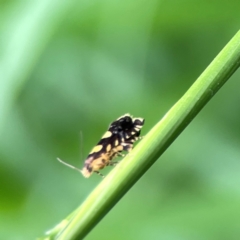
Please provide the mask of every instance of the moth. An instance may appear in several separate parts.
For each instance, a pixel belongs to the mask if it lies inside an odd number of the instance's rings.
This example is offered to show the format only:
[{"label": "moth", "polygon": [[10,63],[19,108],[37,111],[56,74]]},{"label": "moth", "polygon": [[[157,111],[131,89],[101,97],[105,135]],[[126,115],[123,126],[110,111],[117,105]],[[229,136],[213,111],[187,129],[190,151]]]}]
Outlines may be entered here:
[{"label": "moth", "polygon": [[110,125],[108,129],[97,144],[91,151],[87,157],[85,161],[83,169],[79,169],[65,162],[58,158],[60,162],[82,173],[83,176],[87,178],[91,176],[93,172],[96,173],[103,177],[105,177],[98,171],[107,166],[113,166],[118,163],[112,161],[115,157],[119,156],[123,156],[122,151],[130,152],[132,150],[134,142],[140,139],[141,128],[143,127],[145,119],[141,118],[133,118],[130,114],[126,114],[113,121]]}]

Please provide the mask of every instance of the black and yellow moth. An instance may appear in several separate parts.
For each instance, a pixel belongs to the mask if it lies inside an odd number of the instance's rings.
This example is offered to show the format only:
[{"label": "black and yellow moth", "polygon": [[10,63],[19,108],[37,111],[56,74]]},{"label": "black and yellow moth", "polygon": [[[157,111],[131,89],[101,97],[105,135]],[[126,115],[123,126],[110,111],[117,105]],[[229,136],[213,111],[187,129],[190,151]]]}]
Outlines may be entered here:
[{"label": "black and yellow moth", "polygon": [[114,121],[110,125],[108,129],[97,144],[91,151],[87,157],[85,161],[83,169],[79,169],[71,165],[64,162],[58,158],[60,162],[82,173],[84,177],[88,178],[94,172],[102,176],[104,176],[98,171],[107,166],[113,166],[118,162],[113,162],[112,159],[117,156],[125,156],[120,152],[125,151],[130,152],[133,147],[133,143],[139,139],[140,139],[141,128],[143,127],[144,123],[144,118],[134,118],[128,114],[125,114]]}]

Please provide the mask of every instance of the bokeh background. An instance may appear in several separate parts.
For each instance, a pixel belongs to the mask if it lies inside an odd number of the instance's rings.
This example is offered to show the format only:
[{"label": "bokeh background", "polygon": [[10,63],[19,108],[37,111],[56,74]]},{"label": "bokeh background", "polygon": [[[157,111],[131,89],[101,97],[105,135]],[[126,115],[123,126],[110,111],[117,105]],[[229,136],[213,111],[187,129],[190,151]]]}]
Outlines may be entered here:
[{"label": "bokeh background", "polygon": [[[109,123],[123,114],[130,113],[137,117],[143,117],[147,120],[142,132],[144,136],[151,128],[184,93],[224,46],[238,30],[240,25],[240,2],[232,0],[224,1],[197,1],[123,0],[119,1],[29,0],[8,1],[0,0],[0,239],[8,240],[35,239],[53,227],[79,206],[101,180],[97,174],[85,180],[79,173],[68,168],[56,161],[57,156],[72,164],[81,168],[84,158],[106,130]],[[103,239],[200,240],[235,240],[240,239],[240,96],[240,73],[236,72],[229,82],[225,85],[156,163],[93,230],[85,239],[89,240]],[[79,131],[83,131],[83,142],[80,143]],[[105,169],[102,173],[106,174],[110,169]]]}]

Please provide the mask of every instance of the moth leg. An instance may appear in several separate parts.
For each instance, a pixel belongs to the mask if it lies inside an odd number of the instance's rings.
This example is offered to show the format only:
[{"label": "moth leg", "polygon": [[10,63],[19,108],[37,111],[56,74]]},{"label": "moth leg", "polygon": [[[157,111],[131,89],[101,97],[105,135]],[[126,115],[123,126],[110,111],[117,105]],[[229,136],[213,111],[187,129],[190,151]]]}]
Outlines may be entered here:
[{"label": "moth leg", "polygon": [[134,138],[134,142],[137,141],[138,141],[144,138],[144,136],[139,136]]},{"label": "moth leg", "polygon": [[132,153],[132,149],[134,148],[130,148],[128,151],[127,156],[132,157],[136,155]]},{"label": "moth leg", "polygon": [[102,177],[102,178],[106,177],[98,171],[93,171]]},{"label": "moth leg", "polygon": [[119,152],[117,152],[117,155],[122,157],[126,157],[124,156],[126,155]]},{"label": "moth leg", "polygon": [[140,140],[144,138],[144,136],[140,136],[136,139],[139,140]]},{"label": "moth leg", "polygon": [[116,161],[114,162],[110,161],[108,165],[110,166],[114,166],[118,164],[119,162],[120,161]]}]

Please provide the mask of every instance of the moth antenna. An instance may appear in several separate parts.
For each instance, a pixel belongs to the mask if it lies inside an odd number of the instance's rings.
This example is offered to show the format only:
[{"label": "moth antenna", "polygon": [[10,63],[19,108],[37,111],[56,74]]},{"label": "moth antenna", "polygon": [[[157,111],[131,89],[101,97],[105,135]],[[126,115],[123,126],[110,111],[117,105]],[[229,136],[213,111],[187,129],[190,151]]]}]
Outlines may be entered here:
[{"label": "moth antenna", "polygon": [[82,173],[82,170],[72,165],[65,162],[59,158],[57,158],[58,161],[68,167],[78,171]]},{"label": "moth antenna", "polygon": [[[64,165],[77,171],[81,173],[83,173],[82,170],[72,165],[67,163],[67,162],[64,161],[59,158],[57,158],[58,161]],[[81,130],[80,132],[80,157],[82,161],[83,158],[83,134]]]},{"label": "moth antenna", "polygon": [[80,158],[82,162],[83,160],[83,150],[84,152],[83,145],[83,134],[82,129],[79,134],[80,134]]}]

